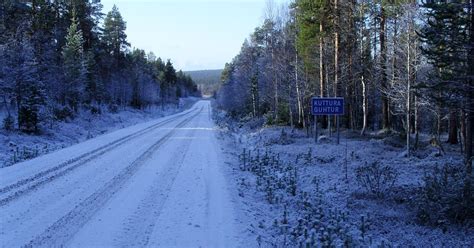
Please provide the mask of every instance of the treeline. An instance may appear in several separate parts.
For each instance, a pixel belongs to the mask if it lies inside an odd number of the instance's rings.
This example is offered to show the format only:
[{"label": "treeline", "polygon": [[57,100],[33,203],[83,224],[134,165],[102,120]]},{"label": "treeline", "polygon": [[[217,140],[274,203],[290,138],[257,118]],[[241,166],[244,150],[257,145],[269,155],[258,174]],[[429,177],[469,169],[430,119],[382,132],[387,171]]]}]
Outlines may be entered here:
[{"label": "treeline", "polygon": [[116,6],[105,16],[102,12],[102,5],[99,0],[73,0],[59,1],[43,0],[23,1],[7,0],[0,3],[0,92],[7,115],[3,122],[5,129],[18,129],[28,132],[37,132],[43,124],[74,118],[81,110],[90,111],[94,114],[98,114],[102,111],[116,111],[120,108],[131,106],[135,108],[145,108],[151,105],[177,103],[179,98],[199,94],[197,87],[190,77],[181,72],[177,72],[170,61],[165,62],[151,53],[147,53],[140,49],[130,49],[126,33],[126,24]]},{"label": "treeline", "polygon": [[222,73],[222,69],[217,69],[219,70],[208,70],[190,71],[186,71],[185,74],[189,75],[198,86],[199,89],[202,94],[207,95],[213,95],[217,90],[220,84],[220,78]]},{"label": "treeline", "polygon": [[[265,20],[245,41],[239,54],[226,66],[222,75],[222,84],[216,96],[219,106],[238,118],[245,116],[264,118],[268,124],[286,124],[297,127],[308,127],[313,124],[310,112],[310,98],[314,96],[327,97],[345,97],[345,114],[340,121],[346,129],[359,130],[364,134],[368,130],[398,131],[407,137],[408,152],[418,147],[419,132],[431,133],[439,141],[443,133],[448,133],[448,142],[455,145],[460,141],[468,163],[472,158],[472,136],[474,77],[474,14],[472,1],[429,1],[421,3],[413,0],[388,1],[358,0],[343,1],[335,0],[295,0],[287,7],[276,7],[270,1],[265,12]],[[319,118],[317,123],[324,128],[335,127],[334,118]]]}]

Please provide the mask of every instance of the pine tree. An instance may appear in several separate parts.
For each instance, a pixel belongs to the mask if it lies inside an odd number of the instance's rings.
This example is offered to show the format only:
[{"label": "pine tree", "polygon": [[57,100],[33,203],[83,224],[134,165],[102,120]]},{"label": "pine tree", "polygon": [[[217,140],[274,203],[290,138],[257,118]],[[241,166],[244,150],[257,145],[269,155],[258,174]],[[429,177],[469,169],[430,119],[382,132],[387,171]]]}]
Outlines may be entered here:
[{"label": "pine tree", "polygon": [[[16,36],[16,40],[7,45],[7,61],[4,68],[5,80],[12,86],[13,94],[17,108],[17,117],[18,129],[28,132],[37,132],[39,129],[40,117],[40,113],[45,103],[46,98],[45,87],[39,75],[38,70],[39,66],[34,55],[34,50],[29,37],[20,29]],[[23,26],[29,24],[21,24]]]},{"label": "pine tree", "polygon": [[[307,81],[319,81],[319,91],[315,85],[309,89],[314,97],[317,95],[321,97],[328,96],[329,92],[328,77],[328,63],[325,57],[327,46],[325,38],[327,37],[331,28],[330,15],[330,2],[326,0],[317,1],[313,0],[299,0],[295,2],[296,18],[299,31],[297,35],[297,47],[298,55],[302,57],[304,64],[305,73],[308,78]],[[328,122],[329,127],[330,125],[330,118],[325,118]],[[310,101],[307,97],[306,101]]]},{"label": "pine tree", "polygon": [[176,71],[173,66],[170,60],[168,60],[165,66],[164,74],[165,80],[169,85],[169,86],[173,86],[176,83],[177,79]]},{"label": "pine tree", "polygon": [[81,93],[85,86],[84,83],[86,80],[87,72],[86,61],[84,57],[83,44],[84,43],[82,33],[78,26],[77,16],[73,15],[72,22],[68,30],[68,34],[66,38],[66,43],[62,51],[64,78],[65,82],[63,86],[64,87],[60,97],[60,101],[63,105],[67,104],[77,112],[81,99]]},{"label": "pine tree", "polygon": [[100,91],[100,87],[98,85],[97,73],[96,69],[95,69],[97,65],[95,60],[94,57],[94,53],[91,51],[89,51],[85,53],[84,58],[84,62],[83,71],[85,74],[85,97],[84,99],[85,103],[89,104],[90,105],[95,103],[100,102],[101,98],[99,91]]},{"label": "pine tree", "polygon": [[430,81],[419,85],[418,87],[425,89],[425,94],[429,96],[440,105],[453,109],[462,109],[467,115],[465,148],[467,173],[465,183],[465,196],[467,200],[471,196],[472,159],[472,132],[473,100],[472,95],[474,90],[473,85],[474,72],[473,57],[472,53],[474,45],[474,22],[473,3],[464,4],[464,2],[458,1],[448,2],[430,1],[423,5],[427,10],[426,17],[428,21],[426,26],[421,30],[420,35],[425,45],[422,48],[422,52],[428,59],[429,63],[433,65],[435,69],[431,76]]},{"label": "pine tree", "polygon": [[35,60],[30,60],[32,61],[25,62],[24,66],[22,70],[24,74],[24,78],[17,85],[17,92],[22,92],[17,95],[19,96],[18,101],[19,103],[18,108],[18,124],[20,129],[29,132],[38,132],[39,129],[38,126],[40,122],[40,114],[42,109],[45,104],[46,98],[46,94],[43,82],[39,79],[38,75],[37,70],[38,65]]},{"label": "pine tree", "polygon": [[170,60],[168,60],[164,68],[163,75],[163,82],[162,80],[161,86],[162,98],[167,98],[171,96],[171,89],[172,89],[176,86],[177,78],[176,72]]},{"label": "pine tree", "polygon": [[99,24],[102,19],[104,14],[102,12],[103,5],[101,4],[100,0],[71,0],[67,2],[67,6],[68,12],[66,16],[70,20],[74,14],[78,21],[78,25],[83,34],[84,44],[84,49],[87,50],[94,48],[94,46],[98,44],[99,38]]},{"label": "pine tree", "polygon": [[123,19],[117,7],[114,5],[112,9],[106,16],[104,20],[104,26],[103,31],[102,40],[105,44],[107,48],[107,52],[114,57],[116,66],[118,66],[122,56],[122,52],[126,51],[130,45],[127,41],[127,36],[125,32],[126,28],[126,23]]}]

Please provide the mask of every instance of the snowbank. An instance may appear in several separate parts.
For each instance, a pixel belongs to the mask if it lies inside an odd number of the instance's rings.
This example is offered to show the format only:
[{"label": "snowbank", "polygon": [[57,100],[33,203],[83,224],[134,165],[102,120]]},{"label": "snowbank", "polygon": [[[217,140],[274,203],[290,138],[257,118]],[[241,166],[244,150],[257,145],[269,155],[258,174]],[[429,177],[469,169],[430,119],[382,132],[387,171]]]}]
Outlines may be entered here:
[{"label": "snowbank", "polygon": [[150,107],[144,110],[140,110],[129,108],[121,110],[116,113],[112,113],[105,111],[99,115],[93,115],[84,110],[79,113],[77,117],[73,120],[65,122],[57,122],[51,127],[47,126],[43,126],[41,135],[31,135],[16,131],[10,132],[0,129],[0,168],[31,159],[40,155],[49,153],[62,148],[70,146],[109,132],[150,120],[173,114],[182,111],[191,107],[199,98],[192,97],[180,99],[179,106],[173,105],[166,106],[164,109],[160,106]]}]

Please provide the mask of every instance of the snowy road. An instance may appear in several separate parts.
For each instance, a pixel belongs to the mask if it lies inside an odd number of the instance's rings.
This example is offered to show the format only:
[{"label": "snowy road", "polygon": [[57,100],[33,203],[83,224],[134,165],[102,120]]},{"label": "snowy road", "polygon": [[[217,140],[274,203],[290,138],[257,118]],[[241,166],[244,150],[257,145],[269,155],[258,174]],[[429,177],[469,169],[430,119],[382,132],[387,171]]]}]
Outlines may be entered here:
[{"label": "snowy road", "polygon": [[5,247],[34,246],[47,247],[67,246],[72,247],[128,247],[132,246],[169,247],[230,247],[239,245],[235,223],[234,209],[221,167],[222,163],[221,150],[216,140],[214,125],[210,118],[210,105],[208,101],[200,101],[188,111],[120,130],[85,142],[11,167],[0,169],[0,246]]}]

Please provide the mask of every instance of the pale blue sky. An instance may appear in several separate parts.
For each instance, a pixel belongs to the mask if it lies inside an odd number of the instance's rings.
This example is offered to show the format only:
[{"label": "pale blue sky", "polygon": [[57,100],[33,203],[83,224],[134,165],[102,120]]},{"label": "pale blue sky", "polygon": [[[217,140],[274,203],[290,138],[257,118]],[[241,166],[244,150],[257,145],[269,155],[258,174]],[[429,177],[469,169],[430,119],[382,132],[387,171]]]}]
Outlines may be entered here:
[{"label": "pale blue sky", "polygon": [[[104,7],[103,12],[107,13],[115,3],[127,23],[127,30],[128,40],[133,47],[151,51],[163,59],[171,59],[177,69],[190,70],[213,69],[220,69],[238,53],[244,40],[262,21],[266,0],[102,0]],[[280,3],[287,2],[287,0],[276,0],[273,2]]]}]

